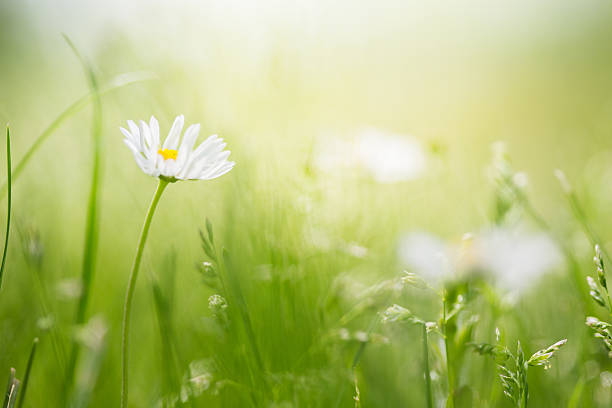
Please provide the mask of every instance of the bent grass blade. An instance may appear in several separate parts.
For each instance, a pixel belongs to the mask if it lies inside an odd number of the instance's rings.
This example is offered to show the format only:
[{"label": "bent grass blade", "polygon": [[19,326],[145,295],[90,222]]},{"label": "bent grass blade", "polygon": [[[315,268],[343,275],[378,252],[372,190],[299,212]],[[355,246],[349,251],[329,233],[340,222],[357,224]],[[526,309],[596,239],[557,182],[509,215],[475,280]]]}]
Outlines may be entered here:
[{"label": "bent grass blade", "polygon": [[0,267],[0,289],[2,288],[2,284],[6,260],[9,238],[10,228],[11,210],[12,188],[11,160],[10,139],[10,131],[7,125],[7,186],[8,191],[7,208],[7,220],[4,246],[1,264]]},{"label": "bent grass blade", "polygon": [[[100,97],[106,94],[124,87],[128,85],[140,82],[159,79],[153,72],[134,72],[119,74],[103,86],[99,88],[98,92],[91,91],[73,103],[61,113],[56,118],[36,139],[30,146],[22,158],[17,163],[13,172],[13,179],[16,179],[21,173],[31,158],[48,138],[55,131],[68,119],[83,109],[97,95]],[[7,193],[8,183],[7,179],[0,188],[0,199]]]}]

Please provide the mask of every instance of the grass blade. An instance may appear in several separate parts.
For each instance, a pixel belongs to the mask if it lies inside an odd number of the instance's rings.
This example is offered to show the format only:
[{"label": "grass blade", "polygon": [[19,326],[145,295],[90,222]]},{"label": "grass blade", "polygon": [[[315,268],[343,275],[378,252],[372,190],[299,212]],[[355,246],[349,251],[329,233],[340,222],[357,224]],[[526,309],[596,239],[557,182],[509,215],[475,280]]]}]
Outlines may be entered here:
[{"label": "grass blade", "polygon": [[[92,99],[100,97],[110,92],[131,84],[145,81],[157,79],[155,74],[148,72],[131,72],[117,75],[109,82],[100,88],[98,92],[91,91],[77,100],[69,106],[40,134],[28,149],[24,155],[17,163],[13,172],[13,179],[17,179],[31,158],[47,139],[56,130],[69,118],[83,109]],[[0,188],[0,198],[4,196],[7,192],[8,184],[8,179]]]},{"label": "grass blade", "polygon": [[39,340],[38,338],[34,338],[30,354],[28,360],[26,370],[23,381],[22,388],[17,406],[19,408],[21,408],[23,405],[31,371],[35,354]]},{"label": "grass blade", "polygon": [[[98,209],[100,192],[101,176],[102,136],[102,110],[98,84],[96,77],[90,64],[78,51],[70,39],[64,34],[64,38],[81,63],[89,84],[90,90],[93,95],[93,107],[92,128],[93,148],[91,184],[87,210],[86,230],[81,279],[82,285],[82,292],[80,296],[75,319],[75,325],[81,325],[85,320],[85,316],[95,269],[98,235],[99,213]],[[71,386],[78,356],[78,347],[75,341],[73,345],[67,370],[67,387]]]},{"label": "grass blade", "polygon": [[17,380],[15,376],[17,371],[13,368],[11,368],[10,371],[9,379],[5,395],[4,403],[3,404],[3,408],[14,408],[17,398],[18,391],[19,385],[19,380]]},{"label": "grass blade", "polygon": [[254,330],[251,321],[245,299],[244,298],[238,277],[235,273],[228,251],[223,248],[223,258],[228,277],[229,283],[232,290],[232,297],[236,301],[240,315],[243,321],[245,331],[258,367],[263,373],[264,369],[263,361],[257,344]]},{"label": "grass blade", "polygon": [[152,283],[153,296],[156,314],[158,322],[161,343],[162,385],[163,395],[169,395],[173,392],[180,392],[180,383],[179,376],[177,372],[177,365],[178,363],[173,342],[175,338],[173,328],[171,304],[169,298],[165,296],[159,282],[153,278]]},{"label": "grass blade", "polygon": [[75,376],[74,387],[69,401],[61,406],[75,408],[88,407],[92,405],[90,399],[96,388],[106,353],[107,344],[108,326],[104,319],[99,316],[94,316],[85,324],[78,329],[75,334],[75,340],[86,351],[79,360],[76,371],[79,374]]},{"label": "grass blade", "polygon": [[7,211],[7,220],[4,246],[1,264],[0,267],[0,289],[2,288],[2,284],[8,247],[10,228],[11,209],[12,191],[11,159],[10,140],[10,131],[7,125],[7,184],[8,188]]}]

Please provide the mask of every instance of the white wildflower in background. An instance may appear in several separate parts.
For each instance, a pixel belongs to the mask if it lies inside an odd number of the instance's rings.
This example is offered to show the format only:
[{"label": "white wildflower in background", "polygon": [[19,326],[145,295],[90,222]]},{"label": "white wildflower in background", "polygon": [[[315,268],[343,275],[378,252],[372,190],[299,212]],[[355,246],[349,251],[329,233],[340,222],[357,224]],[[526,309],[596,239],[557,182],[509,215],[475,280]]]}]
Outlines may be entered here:
[{"label": "white wildflower in background", "polygon": [[398,246],[398,254],[400,261],[403,265],[420,274],[428,283],[436,283],[443,278],[448,275],[452,268],[451,262],[449,258],[452,257],[449,246],[442,240],[434,235],[422,232],[412,232],[401,237]]},{"label": "white wildflower in background", "polygon": [[344,138],[339,138],[332,136],[323,136],[315,149],[314,165],[324,172],[332,172],[354,168],[360,168],[364,170],[380,183],[392,183],[417,179],[422,175],[426,167],[427,161],[426,153],[419,142],[410,136],[384,132],[373,128],[369,128],[356,133],[352,137]]},{"label": "white wildflower in background", "polygon": [[478,265],[477,266],[488,272],[492,272],[503,287],[510,290],[522,291],[530,286],[547,272],[559,266],[563,260],[559,249],[549,236],[543,233],[528,233],[518,228],[509,229],[496,227],[482,232],[474,241],[473,248]]},{"label": "white wildflower in background", "polygon": [[50,315],[44,315],[37,319],[36,324],[36,325],[38,329],[44,332],[49,330],[55,326],[55,318],[54,316],[49,314]]},{"label": "white wildflower in background", "polygon": [[80,279],[72,278],[68,278],[59,281],[56,285],[56,290],[58,297],[64,300],[69,300],[78,298],[82,293],[82,283]]},{"label": "white wildflower in background", "polygon": [[164,143],[160,146],[160,133],[158,121],[152,115],[148,124],[142,120],[139,127],[132,121],[127,121],[129,129],[120,128],[125,137],[124,142],[130,148],[139,167],[147,174],[154,177],[166,177],[169,181],[184,180],[210,180],[221,176],[231,170],[235,163],[227,160],[231,151],[224,151],[226,144],[216,135],[210,136],[194,150],[194,146],[200,130],[200,124],[190,125],[186,130],[181,141],[181,135],[184,124],[184,116],[180,115],[176,118]]},{"label": "white wildflower in background", "polygon": [[546,273],[559,266],[562,261],[560,250],[548,235],[540,232],[528,232],[519,227],[511,228],[496,227],[483,230],[477,233],[464,235],[460,243],[447,243],[432,235],[420,232],[409,233],[401,238],[398,245],[398,254],[400,262],[405,266],[418,273],[429,283],[436,284],[442,279],[456,277],[475,272],[484,273],[492,278],[503,288],[511,292],[523,292]]},{"label": "white wildflower in background", "polygon": [[391,183],[415,179],[421,176],[426,166],[426,155],[419,143],[408,136],[385,133],[375,129],[368,129],[359,134],[357,148],[360,164],[371,173],[374,179],[381,183]]},{"label": "white wildflower in background", "polygon": [[346,253],[351,255],[354,257],[359,258],[363,258],[367,256],[368,252],[368,248],[365,247],[354,242],[350,242],[345,245],[344,249]]},{"label": "white wildflower in background", "polygon": [[91,350],[101,351],[105,344],[106,335],[108,331],[108,325],[103,317],[99,315],[96,315],[89,320],[86,324],[79,327],[75,330],[75,339],[80,343],[84,345]]}]

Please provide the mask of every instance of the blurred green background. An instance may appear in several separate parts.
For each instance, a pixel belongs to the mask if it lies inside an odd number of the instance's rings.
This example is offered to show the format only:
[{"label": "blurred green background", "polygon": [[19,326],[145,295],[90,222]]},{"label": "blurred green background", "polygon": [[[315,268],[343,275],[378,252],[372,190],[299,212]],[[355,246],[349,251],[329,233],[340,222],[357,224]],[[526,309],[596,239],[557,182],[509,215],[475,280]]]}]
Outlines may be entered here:
[{"label": "blurred green background", "polygon": [[[0,121],[11,123],[13,161],[18,161],[36,138],[68,105],[89,91],[80,64],[60,34],[65,32],[94,67],[100,84],[123,72],[152,71],[159,79],[126,86],[102,97],[103,155],[98,256],[87,317],[96,317],[80,357],[78,389],[85,395],[73,405],[118,406],[120,385],[119,342],[123,297],[136,242],[156,182],[138,169],[118,130],[126,121],[158,117],[163,138],[176,115],[185,113],[186,123],[202,123],[202,136],[216,133],[225,138],[237,164],[231,173],[215,181],[176,183],[167,189],[153,223],[134,302],[130,374],[130,404],[135,407],[155,406],[181,388],[175,385],[198,376],[187,368],[200,365],[204,390],[188,402],[193,406],[354,407],[353,357],[363,344],[354,333],[368,330],[375,316],[396,301],[434,321],[440,316],[435,294],[412,288],[372,297],[366,287],[400,276],[404,268],[397,255],[398,241],[408,231],[427,231],[451,242],[495,223],[495,187],[487,175],[493,141],[505,140],[513,167],[528,174],[527,195],[557,237],[578,258],[583,276],[592,271],[592,248],[573,217],[552,170],[564,169],[606,247],[610,247],[612,188],[612,4],[605,1],[426,2],[138,1],[79,2],[3,0],[0,5]],[[23,373],[33,337],[41,338],[24,406],[63,406],[65,354],[69,349],[83,255],[87,201],[93,161],[90,106],[67,120],[43,145],[13,186],[13,222],[6,274],[0,296],[0,375],[13,367]],[[519,338],[529,353],[563,338],[570,340],[548,372],[530,372],[532,406],[609,406],[612,402],[612,367],[601,345],[589,335],[584,324],[586,310],[563,265],[542,279],[533,279],[514,307],[498,316],[476,300],[473,309],[482,317],[473,338],[492,342],[494,325],[504,327],[511,342]],[[423,406],[418,329],[377,327],[372,331],[383,339],[365,347],[357,370],[363,407]],[[266,372],[260,380],[247,342],[224,330],[208,308],[208,297],[216,292],[204,284],[195,266],[206,259],[197,233],[211,219],[217,245],[228,249],[246,300]],[[408,180],[384,183],[353,161],[354,137],[367,128],[398,136],[419,145],[427,162],[422,172]],[[493,361],[468,352],[459,383],[469,386],[473,406],[510,406],[500,394]],[[316,157],[332,145],[351,163],[321,169]],[[444,404],[444,368],[432,360],[437,401]],[[153,287],[160,289],[172,330],[162,325]],[[255,403],[249,395],[265,381],[272,390]],[[178,380],[168,373],[168,348],[175,350],[170,364]],[[524,224],[537,228],[523,213]],[[350,339],[336,333],[347,328]]]}]

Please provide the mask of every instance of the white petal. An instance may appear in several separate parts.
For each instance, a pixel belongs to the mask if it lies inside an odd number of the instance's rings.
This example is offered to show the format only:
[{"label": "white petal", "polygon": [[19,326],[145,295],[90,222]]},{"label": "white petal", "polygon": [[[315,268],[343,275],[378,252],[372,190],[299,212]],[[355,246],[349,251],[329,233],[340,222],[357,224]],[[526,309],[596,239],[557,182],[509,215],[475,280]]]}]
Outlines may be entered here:
[{"label": "white petal", "polygon": [[183,137],[183,140],[178,150],[177,158],[177,162],[179,170],[185,167],[190,156],[195,142],[198,136],[200,128],[200,124],[196,124],[188,127]]},{"label": "white petal", "polygon": [[180,136],[184,123],[184,116],[180,114],[175,120],[170,131],[168,136],[165,141],[163,145],[163,149],[169,149],[176,150],[178,145]]},{"label": "white petal", "polygon": [[216,163],[215,166],[211,167],[207,169],[198,176],[197,178],[206,180],[215,178],[221,176],[220,171],[225,168],[225,166],[227,162],[223,161]]},{"label": "white petal", "polygon": [[232,170],[235,164],[235,162],[227,162],[217,170],[211,175],[206,178],[206,180],[217,178],[225,174],[231,170]]},{"label": "white petal", "polygon": [[129,140],[135,143],[137,139],[126,129],[122,127],[120,127],[120,130],[127,140]]},{"label": "white petal", "polygon": [[147,123],[141,120],[140,123],[141,134],[143,135],[144,141],[145,139],[147,149],[150,150],[152,141],[151,138],[151,133],[149,127]]},{"label": "white petal", "polygon": [[144,172],[148,174],[149,173],[149,169],[148,169],[146,160],[139,151],[136,147],[130,140],[124,138],[124,142],[132,152],[135,160],[137,164],[141,169]]},{"label": "white petal", "polygon": [[152,142],[152,147],[156,153],[159,148],[160,144],[160,137],[159,124],[157,120],[154,116],[151,116],[149,124],[150,132],[151,130]]},{"label": "white petal", "polygon": [[190,157],[189,169],[197,168],[201,168],[203,162],[210,164],[213,158],[221,152],[222,152],[226,145],[223,141],[223,139],[212,139],[211,141],[207,140],[200,145],[193,153]]},{"label": "white petal", "polygon": [[127,122],[130,129],[130,131],[134,138],[134,140],[139,140],[140,138],[140,134],[138,126],[131,120],[128,120]]},{"label": "white petal", "polygon": [[181,171],[181,176],[187,176],[188,173],[190,173],[195,164],[205,156],[212,146],[219,140],[217,135],[210,136],[203,142],[192,152],[189,154],[189,158],[187,160]]},{"label": "white petal", "polygon": [[213,156],[208,156],[204,158],[193,167],[189,174],[189,178],[201,178],[205,175],[209,175],[211,171],[217,168],[224,163],[225,163],[230,154],[230,151],[223,151]]}]

